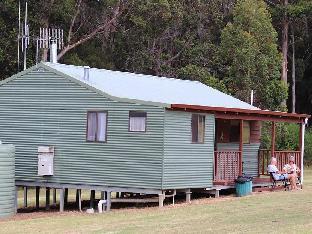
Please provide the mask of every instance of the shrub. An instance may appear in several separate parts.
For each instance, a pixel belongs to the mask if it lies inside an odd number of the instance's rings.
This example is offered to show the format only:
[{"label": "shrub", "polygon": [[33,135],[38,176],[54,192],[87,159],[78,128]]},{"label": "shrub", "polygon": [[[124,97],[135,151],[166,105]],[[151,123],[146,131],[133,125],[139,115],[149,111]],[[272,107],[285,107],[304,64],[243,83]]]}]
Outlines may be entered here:
[{"label": "shrub", "polygon": [[[276,138],[275,149],[278,150],[298,150],[299,148],[299,126],[295,124],[283,123],[276,123]],[[271,129],[271,123],[267,122],[264,122],[262,126],[261,147],[262,148],[266,149],[270,149],[271,147],[271,140],[272,136]]]},{"label": "shrub", "polygon": [[304,163],[307,165],[312,165],[312,129],[310,128],[311,129],[307,129],[305,136],[305,146]]}]

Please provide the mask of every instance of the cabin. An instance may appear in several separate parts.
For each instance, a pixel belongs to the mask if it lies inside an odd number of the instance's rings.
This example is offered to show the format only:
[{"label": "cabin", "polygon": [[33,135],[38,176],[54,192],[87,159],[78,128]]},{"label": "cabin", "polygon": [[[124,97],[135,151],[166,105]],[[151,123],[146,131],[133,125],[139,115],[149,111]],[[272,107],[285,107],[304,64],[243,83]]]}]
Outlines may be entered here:
[{"label": "cabin", "polygon": [[[0,139],[3,143],[14,144],[16,148],[15,177],[17,186],[24,187],[24,195],[27,202],[27,187],[36,187],[37,201],[39,207],[39,188],[46,188],[48,204],[50,200],[50,189],[53,189],[55,203],[55,191],[60,190],[60,210],[64,210],[64,203],[68,189],[77,189],[77,196],[81,195],[81,188],[93,191],[102,191],[110,209],[111,192],[157,195],[160,207],[166,197],[173,196],[178,192],[185,193],[188,202],[193,190],[201,189],[218,191],[225,186],[230,186],[238,175],[245,173],[258,177],[265,173],[269,157],[274,154],[282,164],[291,155],[295,155],[297,164],[303,169],[304,131],[309,115],[262,110],[196,81],[184,80],[62,64],[45,62],[32,67],[0,82]],[[275,122],[292,122],[300,125],[300,146],[297,152],[275,151]],[[260,151],[261,121],[272,121],[272,148],[265,151]]]}]

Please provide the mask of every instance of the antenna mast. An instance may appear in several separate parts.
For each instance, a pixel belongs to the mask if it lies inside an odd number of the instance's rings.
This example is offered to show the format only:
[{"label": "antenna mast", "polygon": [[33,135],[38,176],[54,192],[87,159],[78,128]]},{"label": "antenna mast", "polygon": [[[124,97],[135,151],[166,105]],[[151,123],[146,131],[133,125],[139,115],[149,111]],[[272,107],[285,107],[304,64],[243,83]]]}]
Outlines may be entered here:
[{"label": "antenna mast", "polygon": [[20,62],[21,58],[20,53],[21,51],[23,54],[23,70],[26,70],[27,66],[27,50],[29,46],[31,38],[36,45],[36,64],[38,63],[39,57],[39,49],[47,49],[51,48],[52,43],[55,48],[60,50],[64,47],[63,34],[63,30],[56,28],[40,28],[39,35],[35,37],[30,35],[28,20],[28,5],[27,0],[25,2],[25,12],[24,21],[25,22],[21,23],[21,1],[19,0],[19,6],[18,13],[19,11],[18,21],[17,50],[17,65],[18,73],[20,70]]},{"label": "antenna mast", "polygon": [[19,5],[18,12],[19,16],[18,17],[18,28],[17,43],[17,70],[19,73],[20,69],[20,41],[19,43],[20,39],[20,35],[21,23],[21,5],[19,0]]},{"label": "antenna mast", "polygon": [[29,31],[29,26],[27,21],[28,19],[28,9],[27,0],[25,3],[25,15],[24,22],[22,25],[21,20],[21,4],[19,0],[19,8],[18,13],[19,11],[18,22],[18,27],[17,44],[18,42],[17,49],[17,63],[18,73],[20,70],[20,47],[21,47],[21,51],[23,54],[23,70],[27,69],[26,68],[27,62],[27,51],[29,44],[30,40]]},{"label": "antenna mast", "polygon": [[27,0],[25,3],[25,13],[24,26],[24,30],[23,37],[24,43],[22,43],[24,46],[24,48],[22,48],[24,51],[24,64],[23,69],[26,70],[27,54],[27,50],[29,43],[29,25],[27,23],[28,12],[26,11],[28,11]]}]

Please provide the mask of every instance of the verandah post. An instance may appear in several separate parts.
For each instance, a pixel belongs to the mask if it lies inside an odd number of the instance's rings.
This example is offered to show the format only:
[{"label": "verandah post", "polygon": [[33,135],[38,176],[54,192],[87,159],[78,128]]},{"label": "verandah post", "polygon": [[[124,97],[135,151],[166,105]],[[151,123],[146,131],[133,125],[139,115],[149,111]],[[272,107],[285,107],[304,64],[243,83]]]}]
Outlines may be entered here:
[{"label": "verandah post", "polygon": [[239,160],[239,175],[242,175],[243,171],[243,165],[242,167],[243,161],[242,163],[243,147],[243,120],[240,120],[240,134],[239,149],[240,153]]},{"label": "verandah post", "polygon": [[305,125],[307,121],[307,119],[304,120],[304,121],[300,123],[299,141],[300,157],[300,164],[301,174],[300,172],[301,176],[301,183],[303,183],[304,171],[303,173],[304,169],[304,163],[303,165],[304,156],[304,141],[305,129]]},{"label": "verandah post", "polygon": [[275,147],[276,131],[276,126],[274,121],[272,121],[272,131],[271,146],[271,157],[274,157],[275,155]]}]

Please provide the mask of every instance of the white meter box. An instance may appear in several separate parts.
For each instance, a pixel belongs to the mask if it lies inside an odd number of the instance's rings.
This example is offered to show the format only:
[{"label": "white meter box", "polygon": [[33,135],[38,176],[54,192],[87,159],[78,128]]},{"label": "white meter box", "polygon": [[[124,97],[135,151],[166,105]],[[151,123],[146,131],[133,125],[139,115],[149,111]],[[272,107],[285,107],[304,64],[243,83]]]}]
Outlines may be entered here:
[{"label": "white meter box", "polygon": [[41,176],[49,176],[53,175],[54,171],[54,147],[52,146],[39,146],[38,149],[38,175]]}]

